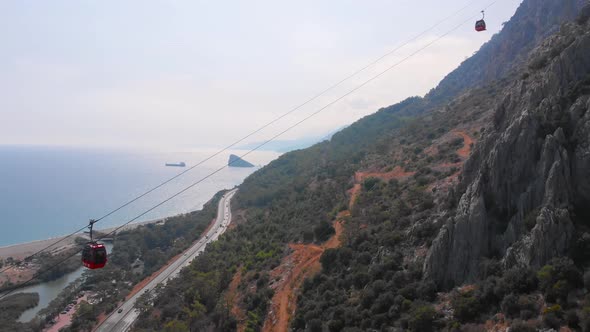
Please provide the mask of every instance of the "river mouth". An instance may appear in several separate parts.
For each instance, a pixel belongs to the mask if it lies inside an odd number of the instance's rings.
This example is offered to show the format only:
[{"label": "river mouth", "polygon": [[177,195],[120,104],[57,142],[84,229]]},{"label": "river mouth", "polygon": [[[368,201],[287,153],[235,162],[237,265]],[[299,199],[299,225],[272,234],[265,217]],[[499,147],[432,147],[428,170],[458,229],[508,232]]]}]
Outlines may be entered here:
[{"label": "river mouth", "polygon": [[[63,276],[58,279],[22,288],[15,292],[15,294],[22,293],[39,293],[39,301],[38,305],[23,312],[17,322],[26,323],[31,322],[40,311],[48,306],[50,302],[54,300],[69,284],[80,278],[87,269],[81,265],[78,269]],[[105,244],[109,255],[112,251],[112,244]]]}]

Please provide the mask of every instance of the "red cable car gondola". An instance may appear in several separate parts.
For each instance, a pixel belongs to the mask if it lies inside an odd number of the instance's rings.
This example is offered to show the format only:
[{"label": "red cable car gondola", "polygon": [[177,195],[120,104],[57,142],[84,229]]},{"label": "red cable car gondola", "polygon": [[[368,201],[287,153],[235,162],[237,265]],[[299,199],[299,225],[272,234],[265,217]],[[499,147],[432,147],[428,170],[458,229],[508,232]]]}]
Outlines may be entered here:
[{"label": "red cable car gondola", "polygon": [[484,18],[485,20],[485,13],[482,9],[482,19],[477,21],[476,20],[475,29],[478,32],[486,31],[486,24]]},{"label": "red cable car gondola", "polygon": [[105,246],[102,244],[94,242],[90,242],[85,245],[82,254],[82,261],[84,266],[90,269],[95,269],[102,268],[106,265],[107,259],[107,254]]},{"label": "red cable car gondola", "polygon": [[93,237],[92,230],[93,224],[97,221],[91,220],[89,226],[90,232],[90,241],[84,247],[82,254],[82,262],[84,266],[90,269],[97,269],[102,268],[106,265],[107,261],[107,252],[105,247],[103,244],[93,241]]}]

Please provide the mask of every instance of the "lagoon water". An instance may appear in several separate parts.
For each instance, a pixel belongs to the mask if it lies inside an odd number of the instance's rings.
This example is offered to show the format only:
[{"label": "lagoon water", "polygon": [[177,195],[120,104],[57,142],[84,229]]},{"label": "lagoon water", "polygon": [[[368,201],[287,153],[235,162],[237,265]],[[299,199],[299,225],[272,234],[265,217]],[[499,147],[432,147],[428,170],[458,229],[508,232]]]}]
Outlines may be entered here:
[{"label": "lagoon water", "polygon": [[[59,147],[17,146],[0,146],[0,246],[4,246],[68,234],[85,226],[91,218],[98,218],[127,201],[206,158],[217,151],[213,150],[160,151]],[[150,220],[199,209],[219,190],[232,188],[240,183],[258,168],[225,168],[196,186],[139,219],[138,221]],[[241,155],[246,151],[227,151],[209,161],[97,224],[96,229],[117,226],[131,219],[176,192],[226,164],[230,153]],[[256,151],[244,158],[256,165],[263,165],[276,158],[280,154],[264,151]],[[164,163],[185,161],[187,168],[166,167]]]},{"label": "lagoon water", "polygon": [[[50,302],[54,300],[59,295],[62,290],[82,276],[84,272],[89,270],[81,266],[80,268],[57,279],[50,281],[25,287],[13,292],[14,294],[23,293],[39,293],[39,302],[35,307],[25,310],[18,319],[19,322],[25,323],[30,321],[43,309],[47,308]],[[105,243],[108,255],[112,253],[113,244]]]}]

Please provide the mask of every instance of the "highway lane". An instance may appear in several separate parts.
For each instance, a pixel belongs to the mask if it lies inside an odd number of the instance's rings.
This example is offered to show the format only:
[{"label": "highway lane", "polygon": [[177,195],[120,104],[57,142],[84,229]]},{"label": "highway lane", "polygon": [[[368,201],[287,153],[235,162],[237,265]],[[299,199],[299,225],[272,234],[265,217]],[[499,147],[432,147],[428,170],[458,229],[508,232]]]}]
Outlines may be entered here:
[{"label": "highway lane", "polygon": [[207,244],[217,240],[219,236],[224,233],[231,221],[231,217],[230,200],[237,191],[237,188],[226,193],[221,199],[219,203],[217,217],[213,225],[206,235],[200,239],[188,249],[174,262],[138,292],[112,312],[102,324],[94,330],[98,332],[126,331],[130,328],[139,315],[139,312],[134,307],[136,300],[143,294],[153,289],[160,283],[165,284],[168,280],[176,277],[183,268],[189,265],[192,260],[205,250]]}]

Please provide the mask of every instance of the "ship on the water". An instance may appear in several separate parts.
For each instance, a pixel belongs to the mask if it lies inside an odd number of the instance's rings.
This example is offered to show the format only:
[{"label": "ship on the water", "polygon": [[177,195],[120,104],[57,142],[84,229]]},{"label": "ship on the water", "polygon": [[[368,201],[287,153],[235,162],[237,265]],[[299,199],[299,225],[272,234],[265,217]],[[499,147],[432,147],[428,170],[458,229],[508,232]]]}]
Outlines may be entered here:
[{"label": "ship on the water", "polygon": [[166,163],[165,166],[176,167],[184,167],[186,166],[185,162],[180,162],[178,163]]}]

